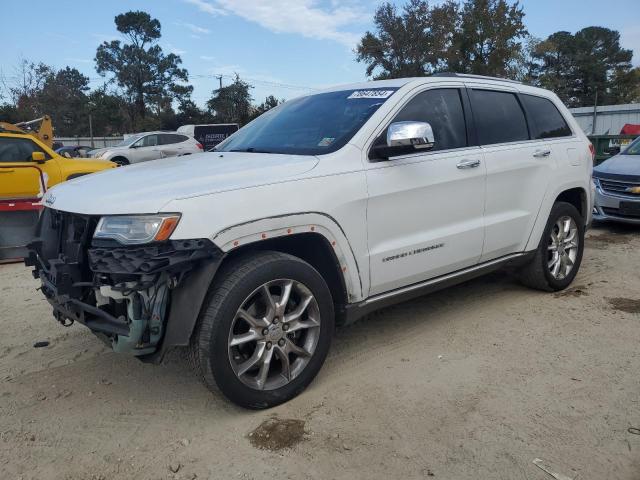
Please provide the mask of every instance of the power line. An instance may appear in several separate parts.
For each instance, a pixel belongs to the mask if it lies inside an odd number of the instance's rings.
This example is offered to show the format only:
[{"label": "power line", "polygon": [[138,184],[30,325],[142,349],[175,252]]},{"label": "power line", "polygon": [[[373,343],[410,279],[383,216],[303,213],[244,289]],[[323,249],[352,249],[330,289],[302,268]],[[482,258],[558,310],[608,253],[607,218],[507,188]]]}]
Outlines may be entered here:
[{"label": "power line", "polygon": [[[253,85],[254,84],[279,88],[295,90],[299,91],[303,90],[308,91],[318,91],[319,89],[314,87],[304,86],[259,79],[248,77],[239,77],[242,79]],[[231,80],[235,80],[236,76],[225,74],[214,74],[190,74],[189,78],[206,78],[208,79],[215,78],[220,80],[220,86],[222,86],[222,78]],[[87,77],[89,82],[108,82],[110,79],[103,77]],[[7,79],[20,80],[22,77],[18,75],[5,75],[1,77]]]}]

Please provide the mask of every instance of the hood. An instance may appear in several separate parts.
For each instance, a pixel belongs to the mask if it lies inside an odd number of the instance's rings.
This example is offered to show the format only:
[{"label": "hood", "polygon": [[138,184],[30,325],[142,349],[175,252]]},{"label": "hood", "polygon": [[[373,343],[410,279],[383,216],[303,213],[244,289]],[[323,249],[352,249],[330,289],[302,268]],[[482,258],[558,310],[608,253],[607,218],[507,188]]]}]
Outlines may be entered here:
[{"label": "hood", "polygon": [[640,155],[629,155],[619,154],[603,162],[594,168],[594,173],[598,176],[602,176],[609,177],[613,176],[640,177]]},{"label": "hood", "polygon": [[104,171],[62,183],[48,191],[44,198],[45,205],[59,210],[94,215],[139,213],[157,213],[169,201],[286,181],[297,177],[313,169],[318,163],[317,157],[309,156],[231,152],[209,152],[174,158],[163,159]]},{"label": "hood", "polygon": [[90,155],[94,158],[96,158],[107,152],[128,150],[130,146],[112,146],[108,147],[91,150]]}]

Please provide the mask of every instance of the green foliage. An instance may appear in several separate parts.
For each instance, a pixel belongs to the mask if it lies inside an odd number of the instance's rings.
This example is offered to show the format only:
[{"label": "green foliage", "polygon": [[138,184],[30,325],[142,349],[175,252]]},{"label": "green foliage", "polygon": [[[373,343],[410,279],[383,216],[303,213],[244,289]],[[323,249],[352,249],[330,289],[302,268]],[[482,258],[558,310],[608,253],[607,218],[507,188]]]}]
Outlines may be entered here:
[{"label": "green foliage", "polygon": [[[133,131],[127,111],[127,103],[120,97],[108,92],[105,85],[89,94],[87,107],[92,116],[92,120],[94,135],[99,136],[121,135],[121,134]],[[78,136],[79,128],[73,134]]]},{"label": "green foliage", "polygon": [[450,71],[499,76],[513,75],[513,66],[522,55],[523,46],[520,40],[528,35],[523,23],[524,12],[517,2],[511,6],[504,0],[466,0],[460,8],[455,1],[449,0],[433,7],[425,0],[409,0],[400,13],[392,3],[385,3],[377,9],[374,18],[376,33],[367,32],[357,47],[357,61],[367,63],[367,75],[377,79],[385,78],[428,75],[440,71]]},{"label": "green foliage", "polygon": [[372,76],[377,79],[425,75],[448,68],[449,58],[453,53],[454,36],[459,19],[459,9],[455,2],[447,1],[440,6],[429,7],[428,2],[421,0],[411,0],[399,13],[397,7],[390,3],[383,3],[376,11],[374,17],[375,33],[366,32],[356,49],[357,61],[367,63],[367,76]]},{"label": "green foliage", "polygon": [[534,51],[534,80],[541,86],[552,90],[557,93],[564,102],[570,106],[594,105],[597,91],[599,105],[622,103],[638,100],[639,78],[638,71],[632,69],[631,60],[634,52],[621,48],[619,32],[601,27],[588,27],[579,31],[574,35],[567,31],[556,32],[538,44]]},{"label": "green foliage", "polygon": [[151,18],[148,13],[131,11],[114,17],[117,30],[128,39],[128,43],[122,43],[118,40],[104,43],[98,47],[95,59],[97,72],[104,76],[108,74],[112,75],[111,81],[115,82],[122,90],[124,95],[135,107],[130,112],[132,123],[136,129],[148,124],[144,119],[151,109],[159,115],[168,101],[176,100],[181,101],[189,96],[193,88],[185,84],[188,80],[187,70],[180,67],[181,61],[180,57],[172,53],[166,55],[157,43],[161,35],[161,27],[159,21]]},{"label": "green foliage", "polygon": [[251,121],[271,109],[276,107],[285,100],[279,100],[272,95],[266,97],[264,102],[254,108],[253,109],[251,115]]},{"label": "green foliage", "polygon": [[252,110],[252,98],[249,90],[253,87],[244,81],[237,74],[232,84],[213,91],[212,98],[207,101],[208,110],[217,123],[234,123],[245,124],[250,118]]}]

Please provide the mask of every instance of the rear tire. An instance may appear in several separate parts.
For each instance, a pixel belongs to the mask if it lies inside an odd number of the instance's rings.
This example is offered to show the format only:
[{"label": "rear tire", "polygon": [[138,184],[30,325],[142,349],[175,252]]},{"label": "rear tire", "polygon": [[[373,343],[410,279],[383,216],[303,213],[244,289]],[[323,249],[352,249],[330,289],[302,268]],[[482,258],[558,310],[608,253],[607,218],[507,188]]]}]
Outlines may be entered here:
[{"label": "rear tire", "polygon": [[532,261],[524,266],[519,273],[521,283],[532,288],[545,291],[558,291],[567,288],[575,277],[579,269],[583,255],[585,226],[584,220],[576,208],[571,204],[564,202],[557,202],[553,207],[541,239]]},{"label": "rear tire", "polygon": [[242,407],[253,409],[269,408],[287,401],[301,393],[316,376],[327,355],[334,329],[334,313],[332,297],[324,279],[312,266],[298,258],[284,253],[267,251],[250,253],[233,260],[221,270],[207,295],[190,348],[192,363],[207,387],[212,390],[218,389],[233,402]]}]

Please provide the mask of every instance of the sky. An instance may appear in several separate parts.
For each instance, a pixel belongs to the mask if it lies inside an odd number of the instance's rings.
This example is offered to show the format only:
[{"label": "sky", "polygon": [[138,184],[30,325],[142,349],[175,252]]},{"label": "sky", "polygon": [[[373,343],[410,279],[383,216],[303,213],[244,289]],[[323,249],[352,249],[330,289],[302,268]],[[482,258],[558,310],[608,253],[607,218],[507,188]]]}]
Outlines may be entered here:
[{"label": "sky", "polygon": [[[15,80],[16,68],[22,59],[49,64],[58,68],[75,67],[91,79],[90,87],[100,87],[106,80],[96,73],[94,60],[96,49],[101,42],[119,38],[113,19],[118,14],[130,10],[144,10],[161,22],[162,34],[160,44],[165,51],[179,54],[190,75],[190,82],[194,87],[193,100],[202,107],[219,83],[218,75],[222,75],[223,86],[229,84],[235,72],[253,85],[252,95],[258,104],[269,94],[288,99],[327,86],[366,80],[364,64],[356,62],[353,51],[361,35],[371,29],[374,11],[381,1],[363,0],[126,0],[95,1],[65,0],[31,0],[27,2],[5,2],[0,20],[4,41],[0,53],[0,75],[7,85]],[[621,33],[623,47],[635,50],[634,65],[640,65],[640,24],[637,20],[637,0],[558,0],[520,0],[525,12],[525,23],[531,35],[542,38],[558,30],[576,31],[587,26],[598,25],[617,30]]]}]

